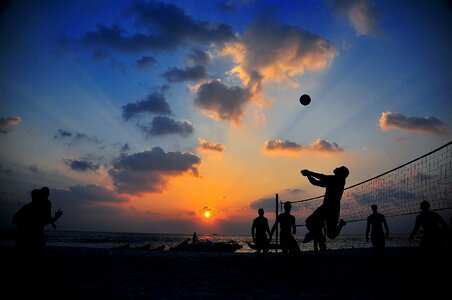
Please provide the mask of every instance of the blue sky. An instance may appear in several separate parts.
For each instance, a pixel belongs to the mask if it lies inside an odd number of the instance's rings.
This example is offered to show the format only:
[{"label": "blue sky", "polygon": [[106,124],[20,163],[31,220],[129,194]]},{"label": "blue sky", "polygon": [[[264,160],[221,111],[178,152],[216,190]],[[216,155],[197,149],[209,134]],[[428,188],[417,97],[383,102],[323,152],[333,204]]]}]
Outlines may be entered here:
[{"label": "blue sky", "polygon": [[[299,177],[299,170],[306,168],[329,174],[336,165],[347,165],[352,170],[348,182],[352,184],[376,175],[450,142],[452,118],[450,82],[452,78],[450,65],[452,8],[447,1],[374,1],[358,0],[336,1],[273,1],[222,1],[11,1],[2,7],[0,22],[0,151],[2,226],[10,227],[10,215],[28,200],[30,189],[46,185],[52,189],[53,205],[67,210],[61,224],[62,229],[173,232],[188,228],[199,231],[248,232],[249,221],[256,213],[249,203],[289,188],[298,188],[304,192],[296,197],[302,198],[323,193]],[[304,93],[311,95],[312,103],[304,108],[297,100]],[[215,212],[210,220],[202,220],[202,210]],[[105,221],[101,224],[95,221],[99,216]]]}]

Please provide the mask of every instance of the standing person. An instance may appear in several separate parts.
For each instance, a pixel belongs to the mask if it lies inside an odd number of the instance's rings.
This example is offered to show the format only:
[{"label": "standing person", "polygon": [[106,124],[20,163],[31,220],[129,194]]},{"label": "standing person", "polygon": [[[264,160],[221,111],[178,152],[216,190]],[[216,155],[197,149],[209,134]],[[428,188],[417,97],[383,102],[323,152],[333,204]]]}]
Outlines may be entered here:
[{"label": "standing person", "polygon": [[283,209],[284,207],[284,212],[280,214],[277,218],[275,223],[272,228],[270,234],[270,241],[279,223],[280,229],[280,241],[282,250],[285,255],[289,253],[294,254],[298,256],[301,252],[297,242],[292,234],[296,234],[295,216],[291,215],[290,212],[292,207],[291,203],[288,201],[284,203]]},{"label": "standing person", "polygon": [[42,207],[43,213],[43,218],[45,218],[43,222],[47,225],[48,224],[50,224],[56,230],[56,226],[55,222],[60,216],[61,218],[62,212],[60,211],[57,215],[57,212],[55,212],[55,217],[52,217],[51,212],[52,203],[51,202],[48,198],[50,194],[50,191],[48,187],[42,187],[40,190],[41,197],[40,198],[40,206]]},{"label": "standing person", "polygon": [[45,190],[39,189],[34,189],[31,193],[32,202],[24,205],[13,217],[12,223],[17,226],[16,231],[16,247],[20,254],[40,255],[42,254],[46,243],[44,232],[44,227],[48,224],[54,224],[64,213],[60,210],[56,211],[54,217],[51,216],[51,204],[47,197],[48,195]]},{"label": "standing person", "polygon": [[339,221],[340,211],[340,202],[344,189],[347,178],[349,174],[349,170],[344,165],[333,170],[334,175],[327,175],[316,173],[306,169],[302,170],[301,174],[307,177],[310,183],[317,186],[326,188],[325,189],[324,199],[322,205],[313,212],[311,216],[311,220],[310,224],[306,223],[306,226],[309,231],[306,235],[304,243],[308,242],[314,238],[312,232],[319,232],[318,224],[321,224],[324,220],[326,223],[326,234],[328,238],[333,239],[338,236],[342,228],[346,223],[343,219]]},{"label": "standing person", "polygon": [[[369,242],[369,232],[371,232],[371,240],[374,251],[375,257],[379,258],[383,257],[385,245],[385,238],[389,238],[389,228],[384,215],[378,212],[378,208],[376,204],[371,205],[372,214],[368,216],[367,220],[366,235],[366,241]],[[382,230],[384,226],[384,231]]]},{"label": "standing person", "polygon": [[445,249],[445,239],[448,232],[450,230],[448,225],[442,217],[437,213],[433,211],[430,211],[430,202],[423,200],[420,205],[421,213],[416,217],[416,221],[413,229],[410,235],[409,239],[410,243],[414,238],[420,228],[423,227],[424,231],[423,235],[421,239],[420,246],[424,253],[430,255],[442,254]]},{"label": "standing person", "polygon": [[196,243],[199,242],[198,236],[197,235],[195,231],[192,237],[192,243]]},{"label": "standing person", "polygon": [[[326,249],[326,231],[325,218],[323,217],[323,213],[322,209],[316,209],[305,221],[306,227],[308,230],[308,234],[307,232],[308,240],[306,237],[303,242],[304,244],[312,240],[314,241],[314,250],[315,254],[322,254]],[[319,250],[319,245],[320,247],[320,253]]]},{"label": "standing person", "polygon": [[256,246],[257,254],[261,254],[261,250],[264,254],[268,252],[269,248],[269,240],[268,236],[270,235],[270,229],[268,223],[268,219],[264,215],[264,209],[260,208],[258,210],[258,216],[253,220],[251,233],[253,242]]}]

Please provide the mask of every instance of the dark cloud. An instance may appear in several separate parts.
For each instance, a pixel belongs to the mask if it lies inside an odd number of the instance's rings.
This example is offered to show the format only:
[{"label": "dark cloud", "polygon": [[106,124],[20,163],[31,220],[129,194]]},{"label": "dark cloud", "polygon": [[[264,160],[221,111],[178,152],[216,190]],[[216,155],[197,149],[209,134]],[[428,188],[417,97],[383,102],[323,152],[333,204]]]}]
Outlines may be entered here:
[{"label": "dark cloud", "polygon": [[194,130],[193,126],[190,122],[186,121],[178,121],[168,117],[164,116],[158,116],[154,117],[151,123],[145,125],[141,124],[136,125],[149,136],[162,136],[172,134],[176,134],[181,136],[186,137],[192,134]]},{"label": "dark cloud", "polygon": [[194,101],[195,106],[203,110],[211,117],[222,120],[231,120],[240,123],[244,112],[245,105],[249,102],[252,95],[249,89],[238,86],[230,87],[218,81],[212,81],[205,83],[200,86]]},{"label": "dark cloud", "polygon": [[131,149],[128,143],[125,143],[125,145],[124,143],[122,147],[121,145],[120,152],[122,153],[126,153],[130,151]]},{"label": "dark cloud", "polygon": [[403,115],[396,113],[387,112],[383,112],[379,121],[381,128],[386,131],[391,129],[416,132],[426,134],[443,135],[448,133],[448,129],[446,125],[441,121],[433,116],[421,117],[407,117]]},{"label": "dark cloud", "polygon": [[255,200],[250,203],[250,207],[257,210],[257,209],[262,208],[265,210],[263,211],[269,211],[273,212],[275,209],[275,198],[260,198],[262,199]]},{"label": "dark cloud", "polygon": [[69,145],[76,143],[84,142],[98,144],[102,144],[103,142],[102,140],[94,136],[89,136],[85,134],[77,132],[67,131],[62,129],[58,129],[57,133],[54,135],[54,139],[58,140],[61,139],[69,140],[70,141]]},{"label": "dark cloud", "polygon": [[75,203],[87,205],[86,204],[91,205],[97,203],[117,203],[128,202],[125,198],[119,196],[115,193],[100,186],[92,184],[86,185],[76,185],[71,187],[67,190],[51,189],[51,197],[52,201],[62,203],[77,202]]},{"label": "dark cloud", "polygon": [[164,95],[160,92],[153,92],[147,96],[145,100],[139,101],[134,103],[130,103],[122,107],[122,117],[127,121],[132,117],[138,114],[144,113],[148,113],[164,115],[168,115],[172,113],[169,105],[166,101]]},{"label": "dark cloud", "polygon": [[12,128],[13,127],[19,124],[22,120],[20,117],[16,116],[17,117],[0,117],[0,133],[2,134],[6,134],[10,132],[11,132]]},{"label": "dark cloud", "polygon": [[64,163],[72,169],[72,170],[80,172],[93,171],[97,171],[100,167],[101,166],[90,161],[73,159],[63,159]]},{"label": "dark cloud", "polygon": [[130,6],[127,16],[133,19],[143,30],[142,32],[128,33],[124,28],[117,24],[110,26],[99,24],[96,30],[85,34],[81,40],[82,44],[93,49],[106,48],[128,52],[159,51],[165,51],[177,49],[178,47],[194,43],[215,44],[221,45],[225,42],[234,38],[234,34],[231,27],[225,24],[213,24],[208,22],[196,20],[189,16],[180,8],[172,4],[167,4],[153,1],[151,2],[136,2]]},{"label": "dark cloud", "polygon": [[152,193],[161,192],[167,188],[168,180],[172,177],[179,176],[189,172],[195,176],[198,176],[198,168],[201,163],[201,159],[194,154],[181,152],[164,152],[160,147],[155,147],[150,150],[129,155],[123,155],[114,161],[113,166],[109,171],[115,187],[117,191],[132,194],[139,194],[148,192]]},{"label": "dark cloud", "polygon": [[181,68],[174,67],[163,73],[163,77],[169,82],[173,83],[175,82],[192,81],[196,81],[207,78],[208,74],[206,68],[202,65],[197,65],[192,67],[188,67],[184,69],[179,69]]},{"label": "dark cloud", "polygon": [[339,1],[328,1],[332,4],[333,10],[337,14],[346,16],[356,31],[357,35],[375,35],[378,30],[377,24],[377,20],[379,13],[376,7],[372,1],[368,0],[343,0]]},{"label": "dark cloud", "polygon": [[221,154],[224,150],[224,144],[218,143],[213,142],[201,139],[199,139],[199,141],[198,148],[202,151],[208,151],[221,152]]},{"label": "dark cloud", "polygon": [[186,59],[187,65],[193,66],[198,65],[206,65],[209,61],[210,59],[208,53],[207,53],[201,49],[197,48],[192,48],[190,52],[187,54]]},{"label": "dark cloud", "polygon": [[156,60],[154,57],[150,56],[143,56],[143,57],[137,60],[136,61],[135,63],[137,67],[141,68],[145,68],[150,67],[156,64]]}]

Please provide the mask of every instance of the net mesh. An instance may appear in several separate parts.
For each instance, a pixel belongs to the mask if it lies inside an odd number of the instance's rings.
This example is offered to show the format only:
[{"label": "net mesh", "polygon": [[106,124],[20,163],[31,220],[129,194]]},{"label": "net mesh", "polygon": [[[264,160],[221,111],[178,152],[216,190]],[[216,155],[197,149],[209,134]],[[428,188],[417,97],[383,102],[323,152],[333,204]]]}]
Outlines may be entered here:
[{"label": "net mesh", "polygon": [[[418,213],[420,209],[419,205],[422,200],[430,201],[430,210],[443,210],[452,208],[452,141],[441,147],[414,160],[372,178],[346,188],[342,197],[340,217],[348,222],[353,222],[366,220],[372,204],[377,204],[379,212],[388,217],[392,217]],[[323,201],[323,195],[316,197],[292,202],[293,212],[297,220],[305,220]],[[301,226],[305,224],[297,224]]]}]

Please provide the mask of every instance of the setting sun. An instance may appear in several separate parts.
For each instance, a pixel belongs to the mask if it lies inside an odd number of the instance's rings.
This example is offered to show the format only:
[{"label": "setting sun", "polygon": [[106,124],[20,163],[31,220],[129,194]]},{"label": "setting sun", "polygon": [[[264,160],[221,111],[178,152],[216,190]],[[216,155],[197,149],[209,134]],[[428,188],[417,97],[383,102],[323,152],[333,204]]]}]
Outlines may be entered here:
[{"label": "setting sun", "polygon": [[211,216],[211,212],[209,211],[205,211],[204,214],[205,219],[206,218],[210,218]]}]

